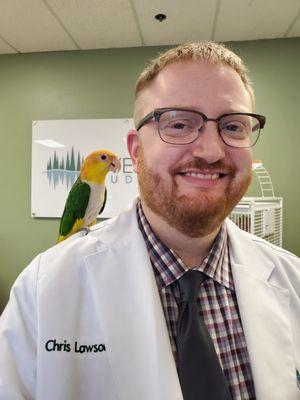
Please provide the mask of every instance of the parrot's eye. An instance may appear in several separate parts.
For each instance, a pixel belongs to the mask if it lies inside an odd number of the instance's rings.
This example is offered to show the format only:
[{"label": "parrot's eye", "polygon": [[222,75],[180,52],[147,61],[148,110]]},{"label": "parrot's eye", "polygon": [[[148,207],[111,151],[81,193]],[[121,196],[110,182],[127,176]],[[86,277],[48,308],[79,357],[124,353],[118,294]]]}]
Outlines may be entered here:
[{"label": "parrot's eye", "polygon": [[103,155],[105,154],[101,155],[100,159],[103,161],[106,161],[107,159],[107,155]]}]

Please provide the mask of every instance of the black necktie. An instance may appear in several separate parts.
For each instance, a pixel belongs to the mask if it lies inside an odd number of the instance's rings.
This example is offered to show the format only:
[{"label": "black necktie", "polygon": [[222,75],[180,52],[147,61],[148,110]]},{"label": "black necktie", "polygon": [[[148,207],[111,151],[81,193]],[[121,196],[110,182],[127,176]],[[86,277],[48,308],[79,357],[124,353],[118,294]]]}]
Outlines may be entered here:
[{"label": "black necktie", "polygon": [[201,317],[197,306],[197,299],[199,294],[200,286],[205,278],[205,275],[198,271],[194,270],[188,270],[178,281],[180,291],[181,301],[179,312],[177,338],[178,372],[184,400],[230,400],[231,396],[220,364],[213,343]]}]

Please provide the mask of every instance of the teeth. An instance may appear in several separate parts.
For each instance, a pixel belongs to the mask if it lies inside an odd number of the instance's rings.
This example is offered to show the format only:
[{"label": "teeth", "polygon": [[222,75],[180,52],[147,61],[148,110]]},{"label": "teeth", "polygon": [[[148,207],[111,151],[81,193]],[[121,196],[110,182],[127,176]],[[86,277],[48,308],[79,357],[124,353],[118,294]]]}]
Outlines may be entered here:
[{"label": "teeth", "polygon": [[212,180],[219,178],[219,174],[218,173],[212,174],[204,174],[193,172],[186,172],[185,175],[188,176],[194,177],[199,179],[203,179]]}]

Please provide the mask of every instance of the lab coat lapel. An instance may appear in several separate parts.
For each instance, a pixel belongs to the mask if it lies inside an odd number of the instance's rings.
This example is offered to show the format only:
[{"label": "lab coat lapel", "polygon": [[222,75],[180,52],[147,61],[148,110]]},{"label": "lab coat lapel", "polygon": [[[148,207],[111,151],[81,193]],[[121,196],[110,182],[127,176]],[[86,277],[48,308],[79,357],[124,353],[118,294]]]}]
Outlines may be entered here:
[{"label": "lab coat lapel", "polygon": [[293,354],[291,326],[289,316],[289,293],[285,288],[276,287],[268,282],[275,266],[267,259],[263,258],[258,254],[258,250],[247,237],[244,242],[236,234],[236,229],[229,228],[229,238],[231,246],[231,263],[239,309],[247,344],[255,387],[257,399],[267,400],[284,399],[298,399],[297,394],[295,364]]},{"label": "lab coat lapel", "polygon": [[123,400],[182,400],[181,392],[166,325],[153,272],[144,242],[138,230],[133,232],[127,231],[125,240],[118,241],[113,245],[88,257],[86,261],[87,266],[99,319],[103,330],[109,362],[118,390],[119,398]]}]

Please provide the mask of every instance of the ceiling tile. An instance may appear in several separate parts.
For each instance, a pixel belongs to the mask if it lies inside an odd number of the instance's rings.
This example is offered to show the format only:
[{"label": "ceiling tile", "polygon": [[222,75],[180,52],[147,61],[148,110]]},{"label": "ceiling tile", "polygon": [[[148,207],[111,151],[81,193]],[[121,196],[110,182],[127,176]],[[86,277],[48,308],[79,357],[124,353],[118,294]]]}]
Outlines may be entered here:
[{"label": "ceiling tile", "polygon": [[129,0],[102,0],[74,1],[68,0],[64,1],[58,0],[46,0],[52,9],[59,15],[65,26],[80,47],[85,49],[122,47],[141,46],[142,44],[132,8]]},{"label": "ceiling tile", "polygon": [[24,2],[17,0],[1,0],[0,27],[0,35],[21,52],[32,52],[77,49],[72,41],[49,10],[41,0],[27,0]]},{"label": "ceiling tile", "polygon": [[[133,0],[1,0],[0,27],[0,54],[19,52],[30,52],[64,50],[110,48],[123,47],[167,45],[206,39],[214,39],[220,41],[232,41],[287,37],[300,37],[300,0],[286,0],[282,2],[271,0]],[[165,13],[167,17],[166,21],[160,22],[153,17],[159,13]]]},{"label": "ceiling tile", "polygon": [[299,10],[299,0],[294,0],[276,1],[276,6],[274,0],[226,0],[221,3],[220,11],[216,31],[215,40],[227,41],[236,40],[248,40],[274,38],[283,37],[291,22]]},{"label": "ceiling tile", "polygon": [[[216,0],[188,0],[184,1],[180,0],[159,0],[145,1],[133,0],[144,40],[145,45],[150,45],[173,44],[210,39],[213,27],[213,23],[216,5]],[[159,13],[167,14],[167,19],[162,22],[157,21],[154,16]]]}]

